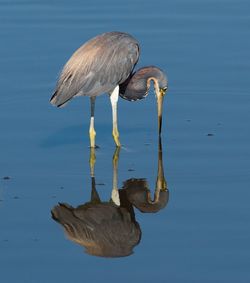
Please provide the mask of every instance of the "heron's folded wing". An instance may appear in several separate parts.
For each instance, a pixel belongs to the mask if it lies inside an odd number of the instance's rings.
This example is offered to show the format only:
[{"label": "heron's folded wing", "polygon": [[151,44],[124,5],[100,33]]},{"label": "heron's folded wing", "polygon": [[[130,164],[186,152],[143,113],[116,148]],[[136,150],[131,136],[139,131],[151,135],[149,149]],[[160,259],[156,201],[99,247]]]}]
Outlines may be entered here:
[{"label": "heron's folded wing", "polygon": [[124,33],[114,32],[112,33],[107,33],[96,37],[79,48],[71,57],[64,67],[58,81],[55,93],[51,99],[51,103],[60,106],[78,94],[90,96],[95,96],[105,92],[109,92],[113,90],[115,86],[125,81],[132,71],[139,58],[139,46],[137,41],[132,37]]}]

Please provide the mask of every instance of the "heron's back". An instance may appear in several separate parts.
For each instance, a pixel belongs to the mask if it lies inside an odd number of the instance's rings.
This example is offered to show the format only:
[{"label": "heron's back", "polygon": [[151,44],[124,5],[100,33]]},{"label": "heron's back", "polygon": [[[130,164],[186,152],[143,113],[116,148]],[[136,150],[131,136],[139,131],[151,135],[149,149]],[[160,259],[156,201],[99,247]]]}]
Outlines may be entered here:
[{"label": "heron's back", "polygon": [[77,95],[96,96],[106,92],[110,92],[114,89],[116,85],[120,84],[126,80],[132,71],[139,58],[139,44],[132,36],[126,33],[118,32],[109,32],[95,37],[87,42],[78,49],[75,52],[63,68],[58,81],[55,92],[51,99],[51,103],[57,106],[61,106],[73,97]]},{"label": "heron's back", "polygon": [[127,256],[131,254],[134,246],[139,243],[141,236],[141,232],[140,227],[128,210],[122,207],[118,207],[111,203],[101,203],[95,204],[91,203],[87,203],[76,208],[74,208],[67,204],[59,204],[52,209],[52,218],[64,226],[66,234],[71,240],[85,247],[87,253],[98,256],[113,257]]}]

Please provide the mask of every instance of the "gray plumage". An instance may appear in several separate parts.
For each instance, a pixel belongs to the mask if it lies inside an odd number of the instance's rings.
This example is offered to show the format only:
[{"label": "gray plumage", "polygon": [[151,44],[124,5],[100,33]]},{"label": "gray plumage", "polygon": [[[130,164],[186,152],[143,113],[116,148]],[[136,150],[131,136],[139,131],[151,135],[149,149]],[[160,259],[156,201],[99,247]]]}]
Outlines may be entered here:
[{"label": "gray plumage", "polygon": [[168,190],[160,191],[159,195],[159,199],[157,201],[153,200],[153,202],[151,199],[150,190],[147,182],[146,179],[136,179],[132,178],[124,182],[123,186],[123,190],[126,191],[126,196],[129,202],[143,213],[155,213],[166,207],[167,204],[169,199],[169,192]]},{"label": "gray plumage", "polygon": [[119,32],[109,32],[97,36],[87,42],[78,49],[75,52],[66,64],[63,69],[58,80],[55,92],[51,99],[51,103],[59,107],[75,96],[81,95],[86,96],[97,96],[106,92],[110,92],[118,85],[124,82],[128,78],[139,58],[139,45],[136,39],[134,39],[130,34]]},{"label": "gray plumage", "polygon": [[65,232],[69,239],[85,247],[88,254],[104,257],[122,257],[127,256],[133,253],[133,247],[139,243],[141,236],[141,232],[139,224],[135,221],[133,211],[124,207],[118,207],[111,203],[99,202],[101,203],[87,203],[76,208],[73,207],[67,204],[59,204],[52,209],[52,218],[64,226]]},{"label": "gray plumage", "polygon": [[159,139],[158,148],[158,165],[157,176],[154,195],[154,199],[151,198],[151,194],[147,180],[142,178],[138,179],[132,178],[124,182],[122,191],[126,192],[126,198],[130,204],[134,206],[142,212],[145,213],[155,213],[164,208],[167,204],[169,200],[169,191],[167,187],[167,183],[164,176],[163,162],[162,153],[162,146],[161,139]]}]

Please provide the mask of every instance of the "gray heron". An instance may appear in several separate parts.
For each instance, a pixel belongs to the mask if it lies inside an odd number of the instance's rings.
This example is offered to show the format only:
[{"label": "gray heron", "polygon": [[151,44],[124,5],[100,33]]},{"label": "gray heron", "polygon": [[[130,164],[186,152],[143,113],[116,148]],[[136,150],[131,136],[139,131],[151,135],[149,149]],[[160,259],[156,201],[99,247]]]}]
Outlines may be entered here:
[{"label": "gray heron", "polygon": [[112,107],[113,127],[112,134],[117,147],[120,147],[119,135],[117,121],[117,104],[119,95],[126,100],[133,101],[139,100],[146,97],[149,91],[151,82],[153,83],[157,101],[158,109],[158,129],[159,135],[161,135],[162,115],[162,108],[163,98],[168,87],[168,81],[164,72],[157,67],[153,66],[143,67],[134,73],[134,68],[138,61],[140,51],[138,41],[129,34],[121,32],[108,32],[92,38],[75,51],[63,68],[58,80],[55,91],[50,100],[51,104],[60,107],[64,105],[75,96],[89,96],[91,103],[91,113],[89,133],[90,139],[90,146],[95,148],[95,139],[96,133],[94,127],[95,98],[103,93],[109,93]]}]

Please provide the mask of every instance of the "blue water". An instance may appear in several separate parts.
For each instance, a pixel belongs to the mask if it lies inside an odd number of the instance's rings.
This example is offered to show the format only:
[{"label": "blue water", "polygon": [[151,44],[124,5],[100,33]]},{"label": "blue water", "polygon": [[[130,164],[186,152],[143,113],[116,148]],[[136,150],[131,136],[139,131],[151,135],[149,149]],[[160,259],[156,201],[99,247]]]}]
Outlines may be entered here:
[{"label": "blue water", "polygon": [[[0,104],[1,157],[0,162],[0,269],[1,282],[118,282],[250,282],[249,264],[250,260],[249,243],[250,230],[249,219],[250,149],[249,112],[250,96],[249,89],[250,57],[249,14],[250,4],[247,0],[162,1],[97,1],[0,1],[0,83],[1,87]],[[87,255],[81,246],[67,239],[61,226],[52,219],[50,211],[59,202],[65,202],[75,207],[89,201],[91,189],[89,162],[88,134],[90,105],[87,98],[77,98],[62,109],[53,108],[48,101],[53,91],[58,74],[66,61],[75,50],[88,39],[103,32],[112,30],[126,31],[138,39],[141,45],[141,57],[137,67],[154,64],[167,72],[169,80],[169,89],[164,104],[163,132],[162,137],[164,171],[169,191],[169,201],[166,207],[154,214],[143,214],[135,209],[136,219],[142,231],[141,240],[130,257],[108,259]],[[137,103],[119,100],[119,127],[122,145],[118,167],[118,187],[128,178],[146,178],[153,193],[157,175],[157,133],[156,102],[152,91],[147,99]],[[111,109],[108,97],[104,94],[96,101],[96,142],[100,147],[96,152],[95,174],[98,191],[103,202],[110,199],[113,172],[112,159],[115,148],[112,138]]]}]

